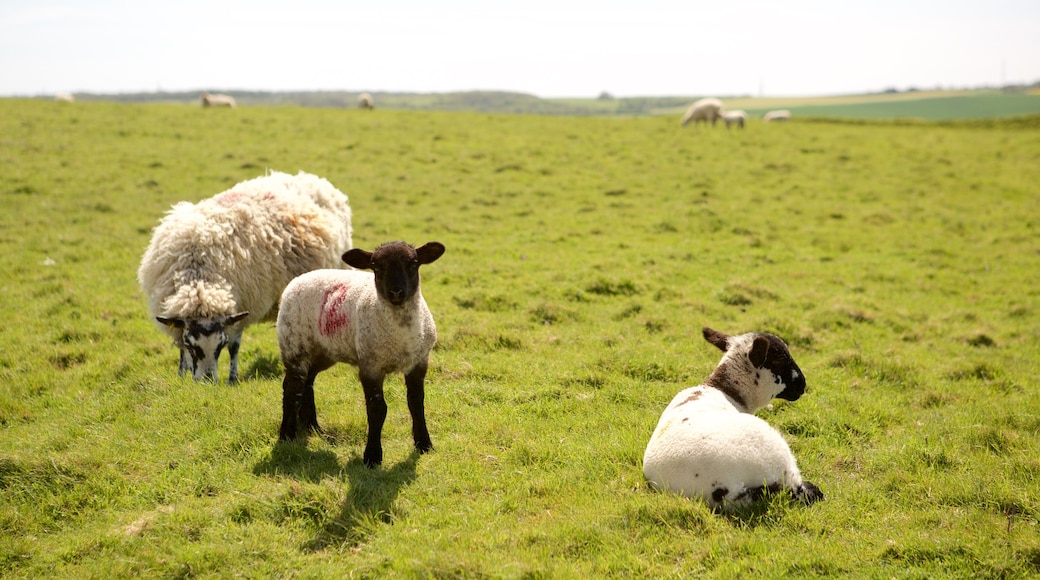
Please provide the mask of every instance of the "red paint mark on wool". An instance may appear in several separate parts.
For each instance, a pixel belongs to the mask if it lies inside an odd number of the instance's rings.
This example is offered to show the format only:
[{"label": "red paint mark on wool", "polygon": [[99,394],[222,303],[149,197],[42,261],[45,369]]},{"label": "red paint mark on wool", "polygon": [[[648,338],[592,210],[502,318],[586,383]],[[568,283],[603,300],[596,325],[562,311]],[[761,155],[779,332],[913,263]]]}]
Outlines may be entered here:
[{"label": "red paint mark on wool", "polygon": [[343,308],[349,288],[349,284],[343,283],[325,291],[323,298],[321,311],[319,317],[319,333],[324,336],[331,336],[349,326],[349,314],[347,309]]},{"label": "red paint mark on wool", "polygon": [[226,207],[230,206],[235,205],[239,202],[242,197],[242,193],[232,191],[219,195],[216,199],[219,204]]}]

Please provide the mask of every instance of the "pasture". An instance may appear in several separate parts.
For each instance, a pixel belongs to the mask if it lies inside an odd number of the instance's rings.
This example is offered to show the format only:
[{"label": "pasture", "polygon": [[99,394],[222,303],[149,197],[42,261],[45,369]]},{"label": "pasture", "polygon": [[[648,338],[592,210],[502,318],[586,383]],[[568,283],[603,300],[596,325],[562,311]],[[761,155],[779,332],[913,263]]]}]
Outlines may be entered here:
[{"label": "pasture", "polygon": [[[207,110],[180,105],[68,104],[0,99],[0,572],[3,577],[740,577],[1032,577],[1040,573],[1040,406],[1035,384],[1040,366],[1040,130],[1021,126],[753,123],[744,131],[680,127],[677,117],[593,118],[274,107]],[[321,174],[351,197],[356,246],[368,249],[390,239],[444,242],[446,255],[423,270],[423,292],[440,329],[427,380],[426,410],[435,451],[415,455],[401,379],[389,379],[383,466],[369,471],[361,461],[366,429],[362,392],[352,368],[340,366],[318,376],[316,406],[326,435],[277,445],[282,376],[273,326],[245,331],[240,385],[196,383],[176,376],[176,351],[151,324],[134,276],[152,228],[173,202],[205,198],[268,169]],[[647,489],[641,470],[642,452],[662,410],[676,392],[705,378],[722,354],[699,336],[705,324],[726,332],[769,331],[786,339],[809,384],[804,397],[759,413],[786,436],[806,478],[821,487],[827,500],[806,508],[777,497],[757,509],[730,515]]]}]

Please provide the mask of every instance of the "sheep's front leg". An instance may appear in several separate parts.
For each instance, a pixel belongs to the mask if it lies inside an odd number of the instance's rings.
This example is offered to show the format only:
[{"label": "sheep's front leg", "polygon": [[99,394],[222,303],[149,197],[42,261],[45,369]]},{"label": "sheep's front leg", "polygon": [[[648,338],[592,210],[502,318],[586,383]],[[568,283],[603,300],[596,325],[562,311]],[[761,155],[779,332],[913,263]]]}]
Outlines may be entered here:
[{"label": "sheep's front leg", "polygon": [[239,378],[239,352],[241,343],[242,333],[237,331],[229,337],[228,348],[228,352],[230,360],[230,367],[228,381],[229,384],[234,384],[238,382]]},{"label": "sheep's front leg", "polygon": [[283,381],[283,415],[279,433],[279,441],[296,440],[298,432],[298,418],[308,378],[307,374],[292,370],[287,368],[285,377]]},{"label": "sheep's front leg", "polygon": [[409,372],[405,374],[405,381],[407,389],[407,398],[409,411],[412,419],[412,429],[414,444],[419,453],[426,453],[434,448],[427,428],[424,407],[424,380],[428,367],[428,363],[424,361]]},{"label": "sheep's front leg", "polygon": [[366,466],[372,468],[381,463],[382,459],[381,433],[387,413],[387,406],[384,398],[383,385],[383,376],[368,376],[362,372],[359,376],[363,389],[365,397],[368,426],[368,434],[363,459]]},{"label": "sheep's front leg", "polygon": [[193,374],[193,363],[189,352],[186,347],[181,346],[179,347],[180,353],[179,368],[178,370],[179,376],[189,375]]}]

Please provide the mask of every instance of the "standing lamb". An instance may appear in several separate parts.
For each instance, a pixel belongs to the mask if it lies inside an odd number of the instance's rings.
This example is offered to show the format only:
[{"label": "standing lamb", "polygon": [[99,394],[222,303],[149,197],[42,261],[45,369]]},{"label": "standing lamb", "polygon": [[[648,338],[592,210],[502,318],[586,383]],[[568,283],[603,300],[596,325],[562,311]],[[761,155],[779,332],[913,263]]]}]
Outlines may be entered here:
[{"label": "standing lamb", "polygon": [[714,126],[721,115],[721,111],[723,106],[721,101],[716,98],[703,98],[692,103],[683,116],[681,122],[682,126],[684,127],[693,121],[695,125],[700,121],[709,122]]},{"label": "standing lamb", "polygon": [[232,96],[224,94],[210,94],[208,91],[201,94],[201,105],[203,108],[212,107],[221,107],[236,108],[236,101]]},{"label": "standing lamb", "polygon": [[744,129],[747,116],[746,112],[742,110],[735,110],[731,111],[722,111],[722,117],[726,125],[728,130],[732,124],[736,124],[740,128]]},{"label": "standing lamb", "polygon": [[185,201],[174,205],[157,226],[138,271],[139,284],[148,298],[149,311],[160,329],[169,335],[180,350],[179,373],[191,373],[196,380],[217,379],[217,364],[221,350],[227,345],[230,356],[229,384],[238,381],[238,355],[242,332],[248,325],[275,318],[281,292],[294,277],[314,269],[343,267],[339,257],[352,247],[351,211],[346,196],[325,179],[302,172],[295,176],[274,171],[268,175],[243,182],[222,193],[194,204]]},{"label": "standing lamb", "polygon": [[763,117],[763,122],[780,121],[786,121],[790,120],[791,116],[791,112],[788,110],[774,110],[766,113]]},{"label": "standing lamb", "polygon": [[371,269],[374,273],[349,270],[318,270],[298,277],[289,284],[282,296],[277,328],[282,360],[286,370],[283,386],[283,411],[278,440],[296,440],[299,427],[319,433],[314,396],[314,382],[317,374],[341,361],[357,367],[365,398],[368,426],[367,442],[363,457],[366,466],[373,467],[382,462],[381,432],[387,413],[383,384],[386,375],[395,372],[404,373],[414,444],[420,454],[433,448],[426,425],[424,407],[424,382],[431,350],[437,338],[434,320],[420,291],[419,266],[435,262],[446,249],[440,242],[430,242],[416,249],[403,242],[388,242],[370,252],[355,248],[342,255],[348,265],[361,269]]},{"label": "standing lamb", "polygon": [[713,509],[725,509],[748,504],[759,499],[767,492],[789,491],[805,505],[824,498],[822,492],[813,484],[803,481],[795,459],[782,435],[753,413],[769,404],[774,397],[796,401],[806,389],[805,379],[782,340],[770,334],[754,333],[730,336],[705,327],[702,332],[705,339],[725,353],[717,367],[702,385],[683,390],[674,397],[663,413],[646,449],[643,460],[645,476],[653,488],[706,500]]}]

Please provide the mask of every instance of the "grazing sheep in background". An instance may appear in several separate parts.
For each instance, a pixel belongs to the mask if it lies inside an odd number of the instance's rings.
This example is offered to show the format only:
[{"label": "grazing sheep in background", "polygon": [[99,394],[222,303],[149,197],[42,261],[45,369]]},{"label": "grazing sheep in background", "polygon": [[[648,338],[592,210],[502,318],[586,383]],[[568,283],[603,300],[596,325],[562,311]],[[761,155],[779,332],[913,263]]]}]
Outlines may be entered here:
[{"label": "grazing sheep in background", "polygon": [[223,94],[211,94],[205,91],[201,96],[201,103],[202,107],[223,107],[236,108],[236,101],[232,96]]},{"label": "grazing sheep in background", "polygon": [[60,102],[64,102],[71,103],[75,102],[75,98],[73,94],[69,93],[59,93],[55,95],[54,100]]},{"label": "grazing sheep in background", "polygon": [[696,125],[699,121],[710,122],[714,126],[720,116],[720,112],[723,106],[721,101],[716,98],[702,98],[691,104],[682,118],[681,123],[684,127],[692,121]]},{"label": "grazing sheep in background", "polygon": [[752,412],[767,406],[774,397],[795,401],[805,391],[805,379],[782,340],[770,334],[754,333],[730,336],[705,327],[702,332],[705,339],[725,353],[717,367],[702,385],[683,390],[674,397],[663,413],[644,453],[644,474],[651,486],[659,490],[704,499],[715,510],[750,504],[766,493],[788,490],[805,505],[824,498],[822,492],[813,484],[803,481],[795,459],[781,434]]},{"label": "grazing sheep in background", "polygon": [[722,117],[728,130],[732,124],[737,124],[737,127],[744,128],[747,117],[746,111],[741,110],[735,110],[731,111],[722,111]]},{"label": "grazing sheep in background", "polygon": [[384,377],[391,372],[404,372],[414,445],[420,454],[433,448],[426,425],[424,407],[424,383],[430,352],[437,338],[434,320],[420,291],[419,266],[435,262],[446,249],[440,242],[430,242],[416,249],[403,242],[388,242],[371,252],[355,249],[346,252],[342,258],[348,265],[361,269],[371,269],[374,273],[349,270],[321,270],[302,275],[289,284],[282,296],[277,328],[282,360],[286,370],[283,386],[283,413],[278,440],[296,440],[299,427],[319,433],[314,396],[314,382],[317,374],[341,361],[356,366],[364,392],[368,424],[367,442],[363,457],[366,466],[373,467],[382,462],[381,432],[387,411],[383,390]]},{"label": "grazing sheep in background", "polygon": [[148,298],[149,313],[180,349],[179,374],[191,373],[196,380],[217,379],[217,363],[221,350],[227,345],[230,357],[229,384],[238,381],[238,353],[243,330],[250,324],[275,318],[281,292],[294,277],[314,269],[343,267],[339,257],[352,247],[351,211],[346,196],[324,179],[302,172],[295,176],[276,172],[237,184],[229,190],[194,204],[186,202],[175,204],[157,226],[138,271],[139,284]]},{"label": "grazing sheep in background", "polygon": [[763,122],[780,121],[787,121],[791,119],[791,114],[789,110],[774,110],[766,113],[763,117]]},{"label": "grazing sheep in background", "polygon": [[360,94],[358,98],[358,107],[362,109],[374,109],[374,101],[372,95],[366,92]]}]

